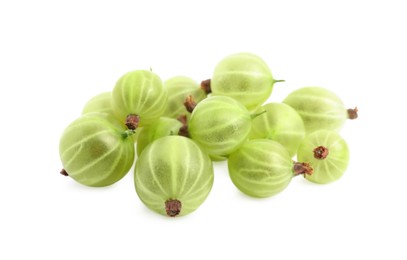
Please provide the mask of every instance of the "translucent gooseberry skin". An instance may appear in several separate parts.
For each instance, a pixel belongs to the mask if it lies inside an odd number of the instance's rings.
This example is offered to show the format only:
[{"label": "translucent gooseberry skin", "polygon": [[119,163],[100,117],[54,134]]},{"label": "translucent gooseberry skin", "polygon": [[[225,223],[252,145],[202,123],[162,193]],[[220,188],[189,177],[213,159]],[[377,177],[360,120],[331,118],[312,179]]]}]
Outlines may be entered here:
[{"label": "translucent gooseberry skin", "polygon": [[252,124],[252,129],[249,136],[249,139],[270,139],[278,142],[284,146],[292,157],[296,154],[299,146],[305,136],[305,128],[301,116],[291,107],[283,103],[268,103],[258,108],[254,113],[259,113],[266,110],[266,113],[253,119]]},{"label": "translucent gooseberry skin", "polygon": [[237,53],[228,56],[221,60],[215,67],[211,81],[211,89],[213,95],[220,95],[232,97],[243,104],[250,112],[264,103],[271,95],[275,81],[267,64],[257,55],[249,53]]},{"label": "translucent gooseberry skin", "polygon": [[168,99],[166,108],[162,116],[176,119],[177,117],[186,115],[188,119],[190,116],[190,112],[187,111],[184,105],[185,100],[188,96],[192,96],[193,100],[198,103],[202,100],[207,97],[207,95],[197,82],[192,79],[188,77],[182,76],[176,76],[169,79],[164,82],[164,87],[168,94]]},{"label": "translucent gooseberry skin", "polygon": [[115,124],[108,120],[108,115],[104,113],[89,113],[80,117],[71,123],[64,131],[61,137],[59,147],[59,153],[63,167],[68,174],[77,182],[87,186],[100,187],[110,185],[118,181],[126,175],[134,162],[135,151],[133,139],[125,134],[126,128]]},{"label": "translucent gooseberry skin", "polygon": [[283,102],[294,108],[299,113],[303,120],[305,128],[307,133],[323,129],[327,130],[338,131],[342,128],[348,116],[347,110],[342,101],[336,94],[329,90],[321,87],[303,87],[292,92],[285,98]]},{"label": "translucent gooseberry skin", "polygon": [[293,168],[293,162],[287,150],[280,143],[267,139],[256,139],[245,142],[243,146],[228,157],[228,168],[230,177],[235,186],[242,192],[249,196],[261,198],[270,197],[284,190],[289,184],[294,175]]},{"label": "translucent gooseberry skin", "polygon": [[83,108],[82,113],[82,115],[89,113],[97,112],[101,113],[105,113],[109,114],[114,115],[111,102],[112,100],[112,94],[109,90],[109,92],[103,92],[89,99]]},{"label": "translucent gooseberry skin", "polygon": [[[112,93],[110,92],[104,92],[95,96],[88,100],[88,101],[83,108],[82,112],[82,116],[91,113],[101,113],[106,115],[99,115],[103,117],[104,117],[109,121],[114,124],[119,128],[121,128],[125,127],[125,125],[123,121],[118,119],[112,108]],[[136,132],[132,135],[129,137],[132,138],[136,143],[141,128],[138,128]]]},{"label": "translucent gooseberry skin", "polygon": [[121,121],[125,122],[128,115],[132,114],[140,116],[139,126],[141,127],[150,124],[159,118],[164,112],[167,100],[167,93],[159,76],[150,71],[144,70],[136,70],[124,74],[117,82],[112,92],[112,107],[116,115]]},{"label": "translucent gooseberry skin", "polygon": [[[320,184],[326,184],[337,180],[342,177],[348,166],[349,162],[349,149],[347,144],[343,138],[337,133],[333,131],[323,130],[319,130],[307,135],[299,147],[297,157],[299,161],[305,161],[310,163],[314,169],[314,173],[309,176],[305,176],[306,179],[312,182]],[[314,149],[320,146],[327,148],[329,152],[325,159],[317,159],[314,155]]]},{"label": "translucent gooseberry skin", "polygon": [[239,102],[230,97],[222,96],[212,96],[214,97],[209,97],[199,103],[193,111],[189,122],[188,123],[188,129],[190,137],[207,153],[215,158],[223,158],[239,148],[247,138],[251,129],[252,119],[248,110]]},{"label": "translucent gooseberry skin", "polygon": [[179,120],[165,117],[162,117],[152,124],[141,129],[138,139],[137,144],[137,153],[139,157],[140,155],[147,145],[158,139],[162,137],[173,135],[178,135],[179,130],[183,125]]},{"label": "translucent gooseberry skin", "polygon": [[163,215],[168,215],[165,206],[165,202],[169,200],[176,200],[180,201],[182,206],[178,216],[184,216],[196,210],[205,200],[209,194],[213,186],[214,176],[212,163],[210,159],[193,141],[188,138],[180,136],[167,136],[156,140],[147,146],[136,162],[134,177],[136,191],[140,199],[147,207],[156,212]]}]

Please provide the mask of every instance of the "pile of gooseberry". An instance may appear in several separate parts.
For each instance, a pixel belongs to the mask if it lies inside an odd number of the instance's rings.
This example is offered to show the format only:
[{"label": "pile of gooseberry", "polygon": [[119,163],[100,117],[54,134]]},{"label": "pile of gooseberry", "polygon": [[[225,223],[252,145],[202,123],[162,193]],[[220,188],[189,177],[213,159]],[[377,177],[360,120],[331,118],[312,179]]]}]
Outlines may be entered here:
[{"label": "pile of gooseberry", "polygon": [[284,190],[295,176],[302,175],[306,180],[320,184],[326,184],[337,180],[345,173],[349,160],[349,148],[339,132],[347,119],[356,119],[357,109],[346,109],[340,98],[329,89],[313,86],[300,88],[292,92],[280,103],[266,103],[272,92],[274,83],[284,81],[274,79],[268,65],[259,57],[250,53],[237,53],[224,58],[216,65],[211,79],[205,80],[199,84],[194,80],[184,76],[176,76],[164,82],[152,70],[137,70],[126,73],[119,79],[111,92],[104,92],[90,99],[83,108],[82,115],[67,126],[60,139],[59,152],[63,168],[60,173],[86,186],[99,187],[111,185],[124,177],[134,165],[134,183],[136,192],[141,201],[151,210],[170,217],[187,215],[197,209],[205,200],[211,191],[214,180],[213,161],[227,161],[230,179],[239,190],[249,196],[261,198],[272,196]]}]

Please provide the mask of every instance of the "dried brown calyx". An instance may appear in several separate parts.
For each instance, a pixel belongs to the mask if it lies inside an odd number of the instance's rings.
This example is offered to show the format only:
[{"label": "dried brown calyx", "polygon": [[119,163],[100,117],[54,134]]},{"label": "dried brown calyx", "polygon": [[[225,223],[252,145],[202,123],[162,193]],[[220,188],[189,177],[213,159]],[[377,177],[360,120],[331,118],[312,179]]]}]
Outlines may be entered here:
[{"label": "dried brown calyx", "polygon": [[304,163],[298,162],[294,162],[294,173],[296,176],[302,174],[305,176],[305,174],[310,175],[314,174],[313,173],[313,168],[309,165],[311,164],[307,163],[303,162]]},{"label": "dried brown calyx", "polygon": [[186,115],[182,115],[180,116],[176,119],[182,123],[182,125],[179,130],[178,135],[186,137],[189,137],[188,127],[187,123],[187,119]]},{"label": "dried brown calyx", "polygon": [[186,109],[189,113],[192,113],[197,104],[192,95],[188,95],[185,100],[184,103],[184,105]]},{"label": "dried brown calyx", "polygon": [[321,160],[325,159],[328,156],[329,152],[328,148],[327,148],[323,146],[319,146],[317,147],[313,150],[314,156],[314,158]]},{"label": "dried brown calyx", "polygon": [[171,217],[175,217],[175,216],[179,215],[179,214],[181,210],[182,205],[180,201],[175,199],[170,199],[165,202],[165,207],[167,215]]},{"label": "dried brown calyx", "polygon": [[140,119],[140,117],[138,115],[134,114],[129,114],[126,118],[126,120],[125,125],[129,128],[127,129],[134,130],[138,127]]},{"label": "dried brown calyx", "polygon": [[201,82],[201,89],[203,89],[204,90],[206,94],[210,94],[212,92],[211,89],[211,79],[208,79]]},{"label": "dried brown calyx", "polygon": [[61,175],[65,176],[69,176],[69,175],[66,171],[65,169],[62,169],[60,172]]},{"label": "dried brown calyx", "polygon": [[358,118],[358,108],[356,107],[353,109],[351,109],[351,108],[347,110],[349,120],[350,119],[354,119]]}]

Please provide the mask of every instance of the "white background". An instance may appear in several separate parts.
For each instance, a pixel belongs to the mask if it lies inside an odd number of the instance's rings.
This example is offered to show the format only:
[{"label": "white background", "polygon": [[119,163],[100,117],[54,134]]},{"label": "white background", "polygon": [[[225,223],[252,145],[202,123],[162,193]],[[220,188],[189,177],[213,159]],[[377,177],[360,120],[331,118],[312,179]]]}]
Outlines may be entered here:
[{"label": "white background", "polygon": [[[402,1],[216,1],[171,1],[1,1],[0,6],[0,227],[0,259],[254,259],[406,259],[407,226],[406,222],[407,174],[405,163],[406,132],[405,119],[406,59],[406,8]],[[243,195],[230,182],[225,163],[217,163],[214,187],[207,200],[196,212],[181,218],[166,218],[149,211],[139,200],[134,190],[132,171],[117,184],[104,188],[88,188],[60,175],[61,165],[58,152],[59,138],[64,128],[81,113],[83,104],[94,95],[112,89],[117,79],[128,70],[152,68],[164,80],[176,75],[187,75],[198,81],[209,78],[216,63],[227,55],[243,51],[256,53],[268,63],[275,77],[287,81],[275,85],[270,101],[280,101],[290,92],[300,87],[311,85],[323,86],[337,93],[349,108],[358,105],[360,118],[346,123],[341,133],[351,148],[351,160],[348,170],[340,181],[327,185],[315,185],[297,176],[282,193],[267,199],[253,199]]]}]

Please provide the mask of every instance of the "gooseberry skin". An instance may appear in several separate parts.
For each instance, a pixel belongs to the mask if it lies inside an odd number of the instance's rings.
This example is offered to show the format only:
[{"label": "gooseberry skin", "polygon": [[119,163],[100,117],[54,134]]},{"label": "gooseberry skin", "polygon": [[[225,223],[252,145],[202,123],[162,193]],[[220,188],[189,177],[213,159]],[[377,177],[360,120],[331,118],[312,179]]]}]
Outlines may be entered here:
[{"label": "gooseberry skin", "polygon": [[265,102],[271,95],[275,81],[267,64],[257,55],[249,53],[237,53],[228,56],[221,60],[215,67],[211,81],[211,89],[213,95],[222,95],[231,97],[242,103],[250,112]]},{"label": "gooseberry skin", "polygon": [[278,142],[284,146],[292,157],[296,154],[299,146],[305,136],[305,128],[301,116],[291,107],[283,103],[268,103],[258,108],[255,112],[259,113],[266,110],[265,114],[254,118],[252,122],[252,129],[249,136],[249,139],[270,139]]},{"label": "gooseberry skin", "polygon": [[97,112],[101,113],[105,113],[109,114],[114,115],[111,102],[112,100],[112,94],[109,90],[109,92],[103,92],[89,99],[83,108],[82,113],[82,115],[89,113]]},{"label": "gooseberry skin", "polygon": [[341,99],[336,94],[329,90],[321,87],[303,87],[292,92],[285,98],[283,102],[291,106],[299,113],[303,120],[307,133],[323,129],[327,130],[338,131],[343,127],[346,119],[348,119],[348,113]]},{"label": "gooseberry skin", "polygon": [[188,96],[192,96],[193,100],[197,103],[204,99],[207,95],[197,82],[192,79],[188,77],[182,76],[176,76],[169,79],[164,82],[164,87],[168,94],[167,106],[162,116],[164,117],[177,118],[180,116],[186,115],[189,119],[190,113],[186,109],[184,105],[185,100]]},{"label": "gooseberry skin", "polygon": [[[312,182],[320,184],[326,184],[337,180],[342,177],[348,166],[349,162],[349,149],[345,140],[337,133],[333,131],[321,130],[320,131],[316,131],[305,137],[298,150],[297,158],[301,161],[306,161],[310,163],[314,169],[314,173],[309,176],[305,176],[306,179]],[[321,146],[327,148],[329,152],[325,159],[317,159],[314,155],[314,149]]]},{"label": "gooseberry skin", "polygon": [[159,76],[150,71],[142,70],[136,70],[124,74],[117,82],[112,92],[112,107],[116,115],[121,121],[125,122],[128,115],[135,115],[139,116],[139,127],[150,124],[159,118],[164,112],[167,100],[167,93]]},{"label": "gooseberry skin", "polygon": [[168,215],[165,206],[165,202],[169,200],[176,200],[180,201],[182,206],[178,216],[183,216],[195,211],[205,200],[213,187],[214,176],[212,163],[209,157],[190,139],[182,136],[168,136],[157,139],[145,148],[138,159],[136,163],[134,175],[135,188],[138,195],[141,200],[147,207],[156,212],[163,215]]},{"label": "gooseberry skin", "polygon": [[151,143],[155,140],[165,136],[174,135],[178,135],[179,130],[183,124],[179,120],[165,117],[162,117],[152,124],[143,128],[140,132],[138,137],[137,146],[137,153],[139,157],[140,155],[147,145]]},{"label": "gooseberry skin", "polygon": [[133,139],[129,136],[125,134],[126,128],[122,126],[121,128],[108,120],[105,113],[90,113],[80,117],[72,122],[64,131],[61,137],[59,147],[59,153],[63,167],[68,174],[77,182],[87,186],[97,187],[108,186],[118,181],[125,176],[132,166],[134,159],[135,152]]},{"label": "gooseberry skin", "polygon": [[251,129],[252,119],[250,113],[241,103],[229,97],[223,96],[212,96],[214,97],[209,97],[199,103],[194,109],[188,124],[188,129],[190,137],[207,153],[215,158],[224,157],[228,155],[240,147],[247,138]]},{"label": "gooseberry skin", "polygon": [[249,196],[261,198],[270,197],[284,190],[289,184],[294,175],[293,168],[293,162],[287,150],[282,145],[275,141],[267,139],[254,139],[244,143],[242,147],[230,155],[228,159],[228,168],[230,177],[235,186],[242,192]]}]

